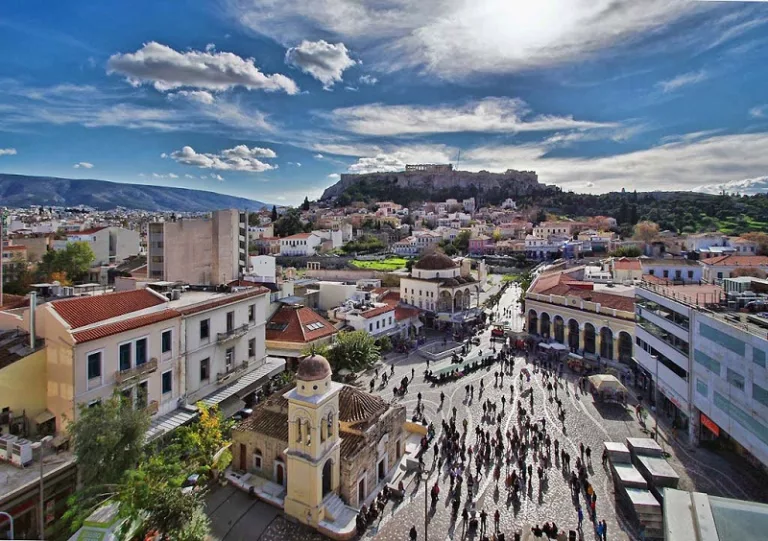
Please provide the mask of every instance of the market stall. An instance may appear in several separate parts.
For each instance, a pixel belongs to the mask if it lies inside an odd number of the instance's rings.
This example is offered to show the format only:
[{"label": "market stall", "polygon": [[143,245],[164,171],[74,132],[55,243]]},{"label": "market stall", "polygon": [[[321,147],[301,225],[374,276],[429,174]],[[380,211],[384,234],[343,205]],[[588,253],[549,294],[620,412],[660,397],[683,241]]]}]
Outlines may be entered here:
[{"label": "market stall", "polygon": [[625,403],[627,395],[627,390],[624,386],[614,375],[608,374],[597,374],[588,377],[589,384],[591,385],[593,394],[596,400],[601,401],[615,401]]}]

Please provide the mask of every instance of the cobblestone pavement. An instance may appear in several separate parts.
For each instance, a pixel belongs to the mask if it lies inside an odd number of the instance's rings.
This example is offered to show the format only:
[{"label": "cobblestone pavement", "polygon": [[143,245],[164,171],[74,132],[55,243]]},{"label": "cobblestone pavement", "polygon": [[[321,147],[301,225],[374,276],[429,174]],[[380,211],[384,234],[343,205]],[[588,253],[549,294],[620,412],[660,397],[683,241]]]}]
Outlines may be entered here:
[{"label": "cobblestone pavement", "polygon": [[[577,392],[575,377],[566,371],[567,384],[558,393],[567,412],[565,427],[558,422],[556,404],[547,399],[541,373],[533,373],[530,385],[534,396],[533,420],[546,418],[547,429],[552,439],[558,439],[575,462],[580,442],[592,448],[594,465],[589,468],[590,480],[597,494],[597,517],[606,521],[611,539],[637,539],[638,535],[630,521],[617,507],[610,474],[602,468],[600,459],[603,441],[623,441],[628,436],[647,437],[634,416],[631,404],[627,409],[617,405],[596,406],[590,395]],[[516,410],[509,400],[509,384],[515,382],[515,398],[519,398],[518,377],[522,368],[527,367],[532,373],[534,368],[523,356],[516,359],[512,377],[504,376],[504,385],[494,387],[494,372],[501,368],[497,364],[449,384],[438,386],[422,381],[425,360],[413,356],[395,358],[395,383],[415,369],[416,377],[405,397],[396,400],[407,407],[409,419],[417,403],[417,393],[422,393],[427,418],[433,422],[440,436],[443,417],[449,420],[453,406],[457,409],[457,427],[466,418],[468,422],[467,444],[475,443],[474,428],[479,425],[493,433],[497,427],[495,423],[483,423],[482,403],[488,398],[501,409],[501,396],[506,394],[507,406],[502,422],[502,434],[517,422]],[[493,531],[493,514],[497,508],[501,513],[500,529],[510,540],[512,532],[554,520],[561,530],[576,529],[577,515],[565,477],[556,465],[552,465],[541,487],[535,473],[531,485],[517,506],[513,506],[502,481],[497,488],[490,469],[484,471],[474,499],[477,512],[485,509],[488,514],[488,530]],[[671,453],[669,462],[681,477],[680,488],[729,497],[766,500],[765,488],[738,464],[703,449],[691,449],[674,441],[662,430],[661,438],[665,449]],[[426,483],[414,482],[403,502],[398,505],[388,504],[380,520],[367,531],[363,537],[386,541],[408,539],[408,532],[415,524],[419,540],[424,539],[425,484],[429,488],[439,479],[441,490],[439,501],[429,517],[429,539],[466,539],[460,515],[457,522],[451,520],[448,477],[445,469],[438,473],[435,467]],[[510,308],[513,315],[502,319],[511,319],[513,328],[522,329],[522,319],[517,304],[519,289],[511,286],[502,298],[501,309]],[[474,353],[481,349],[487,356],[491,351],[490,336],[487,330]],[[464,387],[472,383],[476,391],[474,401],[467,401]],[[596,538],[585,515],[583,538]],[[392,383],[378,393],[384,398],[392,401]],[[467,490],[464,482],[461,499],[462,509],[467,500]],[[485,385],[485,392],[477,397],[481,378]],[[446,395],[444,407],[440,407],[440,392]],[[431,448],[426,455],[428,465],[433,461]],[[433,369],[449,362],[444,360]]]}]

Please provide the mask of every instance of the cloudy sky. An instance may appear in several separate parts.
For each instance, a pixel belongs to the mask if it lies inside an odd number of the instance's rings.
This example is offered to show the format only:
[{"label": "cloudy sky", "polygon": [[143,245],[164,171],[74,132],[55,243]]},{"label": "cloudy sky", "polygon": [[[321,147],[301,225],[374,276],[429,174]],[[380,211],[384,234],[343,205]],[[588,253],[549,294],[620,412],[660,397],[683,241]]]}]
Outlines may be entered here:
[{"label": "cloudy sky", "polygon": [[677,189],[717,190],[720,186],[751,192],[768,189],[768,2],[655,0],[297,0],[54,1],[4,0],[0,17],[0,172],[100,179],[205,189],[279,203],[295,203],[318,195],[342,173],[400,169],[410,162],[460,162],[460,169],[502,171],[508,168],[538,171],[541,181],[577,191]]}]

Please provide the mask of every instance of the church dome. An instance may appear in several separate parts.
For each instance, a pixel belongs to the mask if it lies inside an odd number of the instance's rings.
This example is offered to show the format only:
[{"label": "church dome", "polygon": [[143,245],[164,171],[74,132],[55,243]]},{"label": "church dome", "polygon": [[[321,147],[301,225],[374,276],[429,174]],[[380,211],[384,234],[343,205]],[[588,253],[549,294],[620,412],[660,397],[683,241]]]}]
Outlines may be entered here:
[{"label": "church dome", "polygon": [[300,362],[296,376],[296,380],[307,381],[319,381],[331,376],[332,372],[331,367],[326,358],[320,355],[311,355]]},{"label": "church dome", "polygon": [[414,266],[414,268],[422,270],[436,270],[453,269],[457,266],[451,258],[442,253],[436,252],[422,257]]}]

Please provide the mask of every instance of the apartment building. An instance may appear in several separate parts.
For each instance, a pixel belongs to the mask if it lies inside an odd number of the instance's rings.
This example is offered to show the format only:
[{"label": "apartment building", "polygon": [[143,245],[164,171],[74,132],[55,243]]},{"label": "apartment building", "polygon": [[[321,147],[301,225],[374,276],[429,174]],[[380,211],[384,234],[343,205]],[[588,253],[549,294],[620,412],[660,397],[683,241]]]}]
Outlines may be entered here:
[{"label": "apartment building", "polygon": [[720,284],[722,280],[730,277],[732,272],[737,269],[758,269],[768,272],[768,256],[730,254],[705,259],[700,261],[703,267],[702,274],[702,278],[705,282]]},{"label": "apartment building", "polygon": [[150,223],[148,229],[148,277],[161,280],[186,282],[190,284],[211,285],[225,284],[233,280],[239,279],[247,271],[248,234],[247,213],[231,209],[214,211],[209,218],[204,218]]},{"label": "apartment building", "polygon": [[67,242],[87,242],[95,254],[94,264],[99,265],[113,263],[118,263],[132,256],[136,256],[141,252],[139,232],[121,227],[97,227],[88,229],[67,233]]},{"label": "apartment building", "polygon": [[25,315],[26,327],[46,341],[48,391],[47,408],[55,417],[57,431],[63,429],[67,419],[77,419],[79,405],[95,405],[118,391],[137,406],[147,408],[155,417],[174,410],[182,393],[179,334],[181,314],[170,307],[165,296],[147,289],[59,300],[36,307],[32,320],[28,310]]},{"label": "apartment building", "polygon": [[[236,383],[249,374],[266,367],[270,373],[279,366],[267,366],[265,338],[265,330],[269,300],[268,288],[258,287],[236,288],[230,292],[222,292],[188,289],[168,305],[179,313],[182,359],[184,370],[184,400],[186,404],[193,405],[200,400],[215,394],[222,389]],[[235,391],[244,396],[249,390],[245,385]],[[212,401],[218,403],[231,396],[231,394]],[[249,380],[248,385],[257,383]]]},{"label": "apartment building", "polygon": [[671,281],[677,283],[697,283],[701,281],[703,276],[702,272],[703,268],[699,261],[682,258],[641,258],[640,261],[642,267],[643,275],[648,275],[664,281]]},{"label": "apartment building", "polygon": [[385,336],[394,333],[399,329],[395,317],[395,306],[384,303],[361,303],[355,304],[352,303],[342,306],[333,311],[333,319],[345,321],[348,326],[357,331],[362,330],[375,337]]}]

